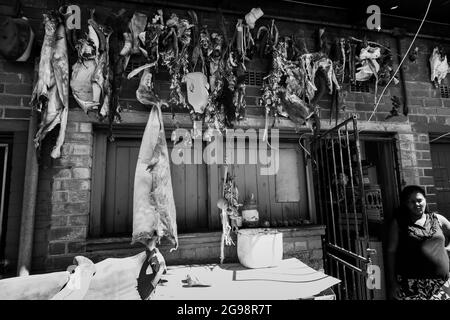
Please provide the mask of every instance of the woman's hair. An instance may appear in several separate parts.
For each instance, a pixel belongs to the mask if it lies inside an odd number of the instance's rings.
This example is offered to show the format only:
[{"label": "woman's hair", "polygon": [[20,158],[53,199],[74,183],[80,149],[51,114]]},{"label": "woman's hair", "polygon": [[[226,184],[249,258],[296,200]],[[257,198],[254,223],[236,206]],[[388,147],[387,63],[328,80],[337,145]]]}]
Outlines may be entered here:
[{"label": "woman's hair", "polygon": [[411,195],[415,193],[421,193],[424,197],[426,200],[426,194],[425,190],[421,187],[416,185],[411,185],[407,186],[401,191],[400,198],[401,203],[404,204],[406,203]]}]

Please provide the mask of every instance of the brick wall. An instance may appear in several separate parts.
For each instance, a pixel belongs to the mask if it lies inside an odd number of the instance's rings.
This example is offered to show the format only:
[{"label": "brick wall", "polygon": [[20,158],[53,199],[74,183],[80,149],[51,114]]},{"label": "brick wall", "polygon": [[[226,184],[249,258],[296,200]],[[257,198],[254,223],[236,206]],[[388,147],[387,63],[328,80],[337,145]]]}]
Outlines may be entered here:
[{"label": "brick wall", "polygon": [[[43,255],[48,258],[41,264],[35,264],[35,269],[48,268],[54,268],[72,259],[74,252],[82,253],[87,236],[89,217],[92,157],[92,123],[75,122],[71,121],[67,128],[66,137],[60,159],[50,159],[47,152],[43,154],[47,161],[40,166],[40,173],[38,203],[38,215],[45,216],[50,220],[47,224],[47,254]],[[47,215],[43,214],[47,210]]]},{"label": "brick wall", "polygon": [[[33,254],[33,269],[41,271],[67,267],[76,253],[105,257],[100,253],[89,252],[89,241],[87,237],[89,218],[93,138],[93,124],[97,123],[94,117],[85,116],[71,98],[71,108],[66,138],[61,159],[52,160],[49,156],[57,131],[52,132],[44,142],[40,160],[39,189],[36,212],[35,243]],[[388,89],[371,123],[367,122],[373,108],[374,96],[374,87],[371,83],[369,93],[347,92],[344,101],[345,109],[340,112],[339,121],[357,113],[362,127],[391,132],[398,138],[398,155],[402,184],[422,184],[431,196],[429,201],[433,206],[435,193],[429,142],[429,133],[444,133],[450,131],[450,99],[442,99],[430,81],[429,58],[435,42],[431,40],[418,39],[415,45],[419,46],[419,58],[413,63],[407,59],[403,67],[410,115],[384,120],[391,108],[390,98],[394,95],[404,98],[400,84]],[[5,119],[18,120],[29,118],[29,104],[34,72],[34,61],[23,63],[7,62],[0,58],[0,126]],[[321,266],[321,250],[318,246],[320,236],[285,235],[285,253],[306,259],[316,266]],[[121,95],[121,102],[125,109],[124,118],[135,122],[123,121],[125,125],[142,123],[149,110],[135,101],[135,92],[139,80],[135,78],[124,83],[124,90]],[[46,1],[25,0],[25,14],[30,18],[37,35],[38,43],[42,38],[41,15],[47,6],[52,8],[57,5],[56,1]],[[318,25],[294,22],[276,21],[281,35],[288,35],[303,29],[309,50],[314,51],[314,38]],[[264,110],[256,105],[261,88],[249,86],[247,92],[248,115],[256,121],[263,124]],[[371,31],[367,37],[388,46],[397,54],[395,37]],[[323,128],[330,128],[330,97],[326,96],[320,103]],[[327,27],[327,34],[330,40],[335,36],[353,36],[361,38],[361,33],[355,30]],[[200,20],[211,26],[211,32],[218,29],[217,12],[198,12]],[[148,9],[146,3],[138,4],[104,1],[98,6],[103,7]],[[212,249],[196,248],[195,257],[217,257],[217,245]],[[7,226],[13,240],[19,222],[17,213],[21,203],[15,203],[15,219],[10,220],[16,227]],[[163,97],[167,96],[169,84],[166,79],[161,79],[155,86]],[[234,22],[237,16],[225,15],[230,36],[233,32]],[[186,248],[174,261],[184,261],[194,254]],[[405,52],[412,38],[403,38],[401,42],[401,53]],[[87,1],[79,1],[84,10],[91,6]],[[262,18],[259,23],[268,24],[270,19]],[[441,42],[445,47],[450,53],[450,44]],[[327,13],[333,21],[341,19]],[[122,254],[130,254],[128,246]],[[17,239],[9,243],[17,246]],[[11,248],[11,256],[17,253]],[[449,85],[448,77],[443,83]],[[172,11],[184,14],[182,10]],[[400,61],[396,58],[394,67]],[[289,121],[282,121],[281,127]],[[383,88],[378,88],[379,94]],[[287,127],[294,127],[289,123]]]},{"label": "brick wall", "polygon": [[[175,251],[170,252],[170,249],[174,247],[163,242],[159,247],[168,265],[183,264],[214,263],[218,263],[220,256],[220,246],[221,232],[209,232],[184,235],[179,235],[179,248]],[[295,257],[317,270],[323,269],[322,237],[326,234],[324,226],[304,226],[296,228],[279,228],[278,230],[283,233],[283,259]],[[88,240],[82,250],[87,250],[82,254],[95,262],[101,261],[106,258],[117,258],[128,257],[143,251],[143,245],[137,245],[131,246],[129,237],[115,240],[111,239],[107,242],[103,242],[99,240]],[[232,237],[236,246],[225,246],[225,263],[233,263],[238,262],[237,251],[237,238],[236,234],[232,233]],[[72,263],[72,255],[61,255],[58,260],[55,260],[55,268],[65,268]]]}]

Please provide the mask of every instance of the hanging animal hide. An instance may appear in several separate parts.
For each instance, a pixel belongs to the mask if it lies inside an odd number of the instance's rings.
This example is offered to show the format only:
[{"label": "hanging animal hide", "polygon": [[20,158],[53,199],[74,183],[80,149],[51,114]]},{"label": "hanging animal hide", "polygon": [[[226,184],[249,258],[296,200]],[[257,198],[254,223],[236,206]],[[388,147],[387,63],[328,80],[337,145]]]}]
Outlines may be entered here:
[{"label": "hanging animal hide", "polygon": [[175,246],[175,250],[178,246],[176,218],[176,213],[171,179],[170,166],[170,160],[167,148],[162,115],[159,104],[152,107],[143,137],[139,153],[136,169],[134,187],[133,210],[133,226],[132,243],[140,242],[146,245],[155,240],[158,242],[163,237],[167,237]]},{"label": "hanging animal hide", "polygon": [[436,86],[440,85],[441,81],[446,77],[447,73],[450,73],[450,69],[447,60],[447,56],[437,47],[435,47],[431,56],[429,60],[430,61],[431,75],[431,80],[435,85]]},{"label": "hanging animal hide", "polygon": [[65,27],[61,19],[57,13],[53,12],[49,14],[44,14],[45,34],[41,52],[38,75],[39,77],[32,94],[31,103],[38,111],[42,112],[42,119],[34,140],[37,149],[49,131],[54,129],[56,125],[60,124],[60,128],[56,144],[51,153],[51,158],[59,158],[61,154],[61,148],[64,143],[68,112],[69,88],[69,74],[67,44]]},{"label": "hanging animal hide", "polygon": [[362,65],[357,69],[358,71],[356,74],[356,81],[366,81],[370,79],[374,75],[376,76],[380,68],[380,67],[376,59],[380,57],[380,48],[367,46],[367,47],[361,49],[360,56],[359,56]]}]

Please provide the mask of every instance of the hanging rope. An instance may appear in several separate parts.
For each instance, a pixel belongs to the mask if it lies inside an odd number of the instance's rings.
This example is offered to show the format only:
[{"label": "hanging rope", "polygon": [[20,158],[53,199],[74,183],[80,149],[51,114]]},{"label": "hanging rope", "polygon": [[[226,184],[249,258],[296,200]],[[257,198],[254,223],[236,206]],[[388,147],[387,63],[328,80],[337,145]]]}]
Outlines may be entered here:
[{"label": "hanging rope", "polygon": [[396,75],[400,69],[406,58],[407,56],[408,58],[409,53],[425,21],[429,11],[432,1],[433,0],[430,0],[427,9],[419,27],[409,47],[394,74],[384,88],[373,110],[371,115],[368,120],[369,121],[371,120],[376,111],[385,92],[389,86],[390,84],[394,79]]}]

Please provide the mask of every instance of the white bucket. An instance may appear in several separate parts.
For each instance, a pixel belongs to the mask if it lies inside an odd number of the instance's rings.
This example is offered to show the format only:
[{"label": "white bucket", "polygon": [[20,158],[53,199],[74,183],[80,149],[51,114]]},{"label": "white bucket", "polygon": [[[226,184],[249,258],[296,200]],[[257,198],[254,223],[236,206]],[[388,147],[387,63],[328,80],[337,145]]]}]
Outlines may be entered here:
[{"label": "white bucket", "polygon": [[237,246],[237,253],[240,263],[247,268],[261,268],[278,266],[282,259],[283,255],[283,234],[275,230],[259,228],[257,229],[242,229],[238,231]]}]

